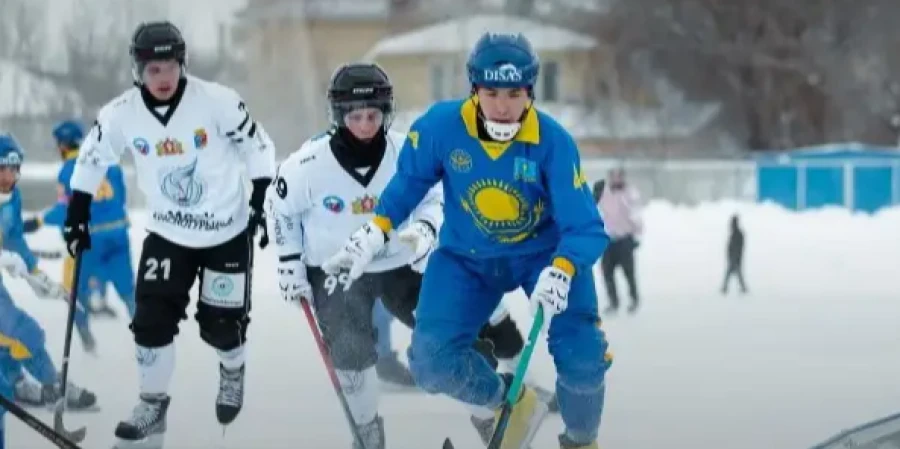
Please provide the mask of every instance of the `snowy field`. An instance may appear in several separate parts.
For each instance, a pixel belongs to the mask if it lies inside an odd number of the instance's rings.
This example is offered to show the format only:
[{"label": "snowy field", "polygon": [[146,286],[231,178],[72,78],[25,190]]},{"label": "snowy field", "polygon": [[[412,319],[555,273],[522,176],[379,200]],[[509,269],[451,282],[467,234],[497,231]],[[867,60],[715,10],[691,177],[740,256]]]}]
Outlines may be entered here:
[{"label": "snowy field", "polygon": [[[647,230],[638,254],[638,274],[645,305],[637,316],[606,317],[606,328],[616,359],[608,378],[608,394],[600,441],[603,449],[806,449],[851,425],[900,411],[900,209],[872,217],[831,210],[794,214],[766,205],[717,204],[688,209],[653,203],[646,211]],[[200,341],[194,320],[182,323],[169,420],[168,448],[349,449],[348,431],[301,312],[283,303],[278,294],[273,252],[259,253],[254,276],[254,311],[250,334],[246,405],[239,419],[224,435],[213,414],[217,386],[217,355]],[[129,414],[138,394],[131,336],[124,321],[94,321],[99,353],[94,357],[83,354],[76,338],[71,367],[73,380],[96,391],[103,411],[95,414],[67,414],[68,426],[88,425],[85,449],[110,448],[116,422]],[[439,448],[444,437],[451,436],[461,449],[479,448],[463,407],[446,399],[415,393],[384,393],[382,409],[391,449]],[[719,293],[729,217],[739,211],[747,235],[746,272],[751,294],[724,297]],[[35,315],[45,328],[53,355],[61,356],[66,308],[62,303],[35,300],[24,282],[6,280],[18,303]],[[52,447],[12,417],[8,415],[8,448],[35,449]],[[554,382],[552,363],[543,344],[533,361],[532,380],[548,387]],[[561,421],[556,416],[546,421],[533,448],[554,449]],[[37,248],[61,247],[58,230],[44,229],[30,241]],[[530,325],[524,298],[519,292],[507,298],[523,328]],[[135,214],[134,249],[137,258],[143,233],[140,214]],[[395,344],[402,348],[409,342],[409,332],[397,326]],[[56,276],[61,269],[58,262],[42,262],[44,269]]]}]

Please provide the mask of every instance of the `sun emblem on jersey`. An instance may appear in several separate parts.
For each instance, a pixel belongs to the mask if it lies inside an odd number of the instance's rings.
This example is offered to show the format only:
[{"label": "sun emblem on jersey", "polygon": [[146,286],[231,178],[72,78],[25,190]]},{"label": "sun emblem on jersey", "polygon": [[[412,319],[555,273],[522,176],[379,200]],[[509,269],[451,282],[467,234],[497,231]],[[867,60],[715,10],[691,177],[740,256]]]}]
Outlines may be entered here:
[{"label": "sun emblem on jersey", "polygon": [[207,146],[208,142],[208,136],[206,130],[203,128],[199,128],[194,131],[194,145],[196,149],[201,149]]},{"label": "sun emblem on jersey", "polygon": [[175,168],[165,173],[162,177],[160,188],[164,196],[177,205],[181,207],[192,207],[198,205],[203,199],[206,188],[203,182],[196,176],[197,159],[188,165]]},{"label": "sun emblem on jersey", "polygon": [[352,214],[369,214],[373,213],[378,201],[378,197],[366,194],[362,197],[357,199],[352,202]]},{"label": "sun emblem on jersey", "polygon": [[176,139],[166,138],[165,140],[159,141],[156,145],[156,151],[158,156],[162,156],[179,155],[184,153],[182,143]]},{"label": "sun emblem on jersey", "polygon": [[535,204],[531,204],[521,191],[509,183],[501,180],[489,179],[481,179],[470,185],[461,201],[463,209],[471,215],[476,226],[484,233],[500,243],[515,243],[523,241],[530,236],[543,215],[545,208],[543,201],[539,199]]}]

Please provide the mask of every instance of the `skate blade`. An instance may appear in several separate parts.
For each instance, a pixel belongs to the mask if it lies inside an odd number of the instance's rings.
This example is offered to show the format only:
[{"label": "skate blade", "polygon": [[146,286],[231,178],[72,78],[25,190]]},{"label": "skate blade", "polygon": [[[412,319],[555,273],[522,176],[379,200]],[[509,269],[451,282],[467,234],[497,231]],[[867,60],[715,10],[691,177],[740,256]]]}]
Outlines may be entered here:
[{"label": "skate blade", "polygon": [[156,435],[152,435],[146,438],[139,440],[126,440],[117,438],[116,442],[112,449],[163,449],[164,435]]}]

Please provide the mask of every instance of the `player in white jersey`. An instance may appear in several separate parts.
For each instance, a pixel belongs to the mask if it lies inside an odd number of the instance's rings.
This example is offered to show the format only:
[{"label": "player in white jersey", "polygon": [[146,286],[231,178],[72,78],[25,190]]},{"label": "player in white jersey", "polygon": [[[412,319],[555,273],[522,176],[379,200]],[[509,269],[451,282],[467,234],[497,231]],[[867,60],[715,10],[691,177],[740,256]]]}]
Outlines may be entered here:
[{"label": "player in white jersey", "polygon": [[[367,449],[383,449],[385,444],[383,420],[378,416],[378,392],[376,336],[372,323],[372,305],[380,296],[386,309],[407,326],[412,327],[424,268],[436,242],[436,232],[442,225],[443,188],[438,185],[424,198],[410,220],[393,233],[385,249],[359,280],[351,283],[347,274],[329,275],[320,266],[341,247],[347,236],[371,219],[379,196],[396,171],[398,158],[405,136],[389,129],[394,106],[392,85],[386,73],[378,65],[357,63],[343,66],[334,73],[328,93],[333,129],[306,142],[281,164],[266,197],[267,214],[279,257],[278,271],[282,296],[290,303],[307,297],[315,307],[317,318],[360,436]],[[484,330],[478,345],[490,362],[496,364],[495,357],[512,359],[521,351],[524,342],[514,322],[501,309]]]},{"label": "player in white jersey", "polygon": [[[230,424],[242,409],[244,385],[244,347],[249,320],[253,237],[258,228],[265,230],[264,195],[274,173],[274,147],[262,128],[252,119],[238,93],[227,87],[190,76],[185,71],[187,56],[186,45],[180,31],[168,21],[139,24],[131,43],[135,86],[104,106],[81,148],[71,181],[73,192],[63,232],[69,251],[74,254],[91,246],[88,228],[90,202],[110,164],[117,164],[125,151],[133,155],[140,188],[145,195],[150,213],[136,281],[136,312],[130,327],[134,335],[140,375],[140,400],[131,418],[118,424],[115,433],[121,447],[153,447],[161,443],[166,426],[166,412],[170,402],[168,390],[175,364],[174,340],[180,320],[185,320],[191,286],[199,276],[200,289],[196,317],[202,339],[217,350],[221,360],[216,412],[220,424]],[[264,232],[259,243],[263,248],[268,240]],[[253,183],[248,203],[247,185]]]}]

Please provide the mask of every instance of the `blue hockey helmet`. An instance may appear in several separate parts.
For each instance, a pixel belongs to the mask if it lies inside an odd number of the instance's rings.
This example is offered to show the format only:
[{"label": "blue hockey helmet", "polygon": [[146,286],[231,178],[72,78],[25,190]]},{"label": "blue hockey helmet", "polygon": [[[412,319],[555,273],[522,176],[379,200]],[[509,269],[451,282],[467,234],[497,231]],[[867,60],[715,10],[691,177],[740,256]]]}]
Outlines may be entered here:
[{"label": "blue hockey helmet", "polygon": [[484,33],[476,43],[469,56],[467,64],[468,79],[473,88],[478,87],[501,88],[532,88],[536,83],[540,67],[540,61],[529,40],[521,33],[515,34],[493,33]]},{"label": "blue hockey helmet", "polygon": [[77,148],[81,143],[84,138],[84,129],[81,124],[73,120],[67,120],[61,122],[54,127],[52,134],[54,138],[59,146],[65,146],[69,148]]},{"label": "blue hockey helmet", "polygon": [[21,147],[12,134],[8,133],[0,133],[0,169],[6,169],[11,168],[14,175],[11,179],[4,176],[0,176],[0,202],[4,202],[8,201],[19,178],[21,165],[24,159],[24,153]]}]

